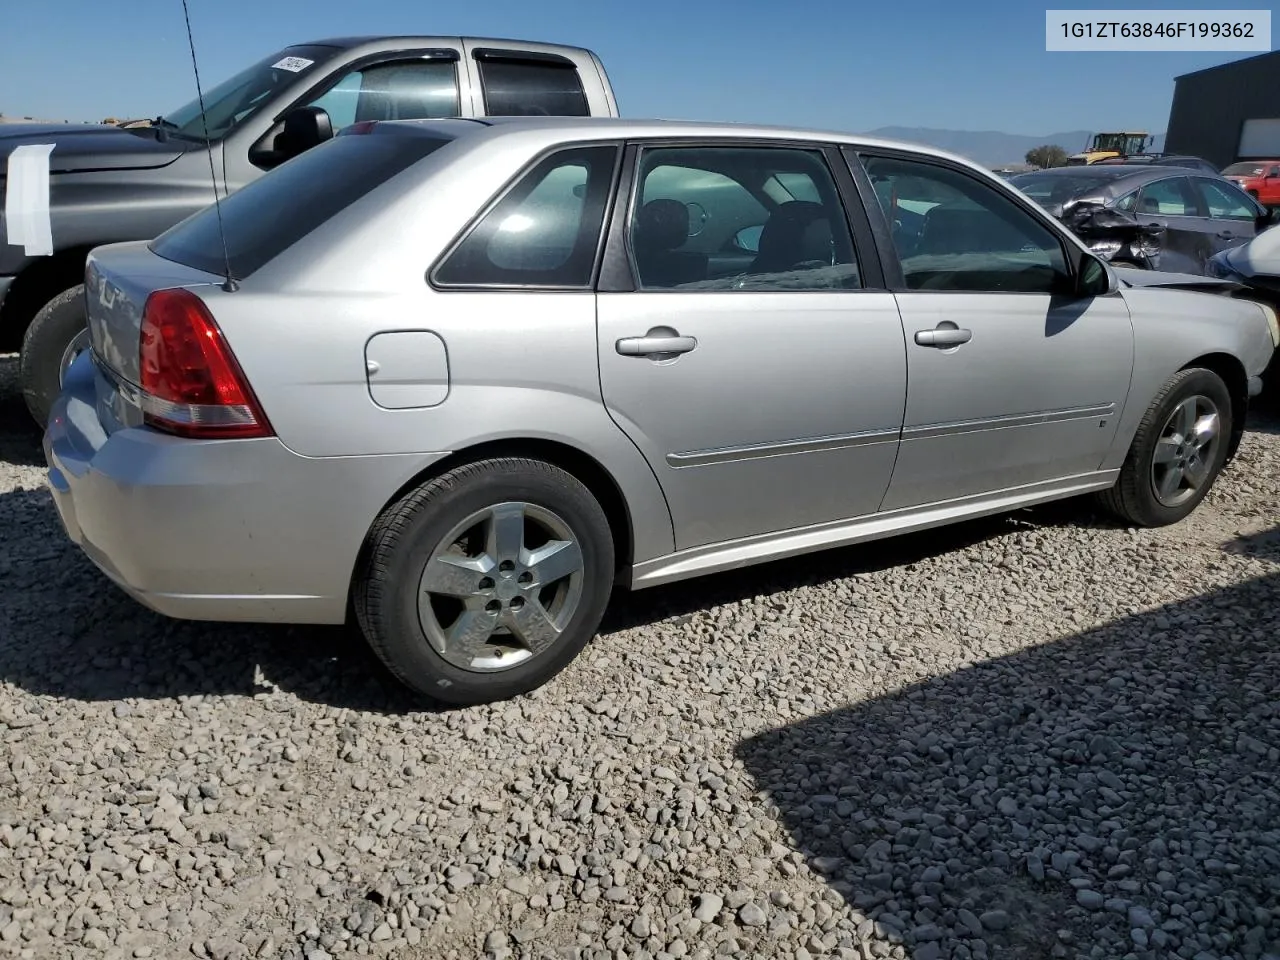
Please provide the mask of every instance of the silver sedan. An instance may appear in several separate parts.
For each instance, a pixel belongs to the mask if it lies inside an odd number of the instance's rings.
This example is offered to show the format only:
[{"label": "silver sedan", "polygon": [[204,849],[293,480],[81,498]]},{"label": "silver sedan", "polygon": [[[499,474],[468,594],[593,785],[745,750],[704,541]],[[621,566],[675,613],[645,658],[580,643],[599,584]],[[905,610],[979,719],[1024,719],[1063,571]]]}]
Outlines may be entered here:
[{"label": "silver sedan", "polygon": [[45,434],[49,485],[68,534],[107,575],[150,608],[177,618],[332,623],[353,617],[393,673],[422,695],[457,704],[496,700],[534,689],[563,669],[595,634],[614,586],[635,589],[1092,492],[1128,523],[1151,526],[1181,521],[1203,499],[1240,440],[1248,401],[1280,338],[1274,311],[1244,300],[1123,281],[1029,198],[967,160],[923,148],[810,131],[653,121],[525,118],[359,124],[150,241],[99,247],[89,258],[86,287],[91,347],[71,365]]}]

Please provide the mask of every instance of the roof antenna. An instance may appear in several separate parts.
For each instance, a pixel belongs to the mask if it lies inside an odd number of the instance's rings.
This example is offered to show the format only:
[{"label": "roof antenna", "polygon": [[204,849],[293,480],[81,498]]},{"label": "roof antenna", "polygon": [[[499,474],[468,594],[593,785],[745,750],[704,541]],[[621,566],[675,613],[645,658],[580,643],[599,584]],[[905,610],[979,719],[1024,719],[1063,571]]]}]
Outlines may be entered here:
[{"label": "roof antenna", "polygon": [[233,277],[220,206],[219,191],[207,123],[207,119],[199,75],[189,15],[187,0],[182,0],[186,28],[200,108],[200,116],[209,163],[220,237],[224,259],[226,276],[221,288],[228,293],[236,291],[240,286]]}]

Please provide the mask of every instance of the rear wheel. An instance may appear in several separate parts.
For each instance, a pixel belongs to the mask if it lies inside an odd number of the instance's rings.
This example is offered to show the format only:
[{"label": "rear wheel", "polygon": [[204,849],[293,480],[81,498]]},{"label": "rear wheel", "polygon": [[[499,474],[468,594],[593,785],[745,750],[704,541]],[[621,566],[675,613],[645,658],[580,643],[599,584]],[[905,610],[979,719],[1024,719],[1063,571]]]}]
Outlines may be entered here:
[{"label": "rear wheel", "polygon": [[1126,521],[1139,526],[1152,527],[1176,523],[1190,514],[1209,492],[1225,461],[1232,425],[1231,397],[1221,377],[1209,369],[1194,368],[1181,371],[1169,380],[1153,400],[1139,426],[1115,487],[1100,494],[1103,505]]},{"label": "rear wheel", "polygon": [[613,584],[614,549],[606,515],[588,489],[568,472],[542,461],[503,457],[460,466],[429,482],[387,509],[372,530],[356,576],[354,596],[357,619],[370,645],[396,677],[419,694],[452,704],[474,704],[505,699],[531,691],[553,678],[580,652],[599,627]]},{"label": "rear wheel", "polygon": [[39,310],[25,331],[20,353],[19,374],[24,400],[31,415],[42,428],[46,426],[53,401],[59,394],[66,369],[88,342],[87,321],[84,304],[84,287],[80,284],[60,293]]}]

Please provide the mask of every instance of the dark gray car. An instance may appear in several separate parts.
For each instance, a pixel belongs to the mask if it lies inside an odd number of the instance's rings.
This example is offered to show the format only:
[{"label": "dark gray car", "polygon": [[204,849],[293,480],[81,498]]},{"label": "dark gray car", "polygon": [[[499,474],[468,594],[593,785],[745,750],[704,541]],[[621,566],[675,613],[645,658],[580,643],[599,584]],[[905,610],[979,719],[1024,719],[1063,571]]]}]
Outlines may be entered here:
[{"label": "dark gray car", "polygon": [[1011,179],[1012,184],[1060,218],[1065,205],[1092,201],[1136,216],[1142,224],[1156,224],[1166,229],[1156,259],[1157,270],[1205,275],[1207,260],[1218,252],[1247,242],[1270,224],[1268,210],[1225,178],[1183,168],[1142,164],[1101,164],[1055,168],[1022,174]]}]

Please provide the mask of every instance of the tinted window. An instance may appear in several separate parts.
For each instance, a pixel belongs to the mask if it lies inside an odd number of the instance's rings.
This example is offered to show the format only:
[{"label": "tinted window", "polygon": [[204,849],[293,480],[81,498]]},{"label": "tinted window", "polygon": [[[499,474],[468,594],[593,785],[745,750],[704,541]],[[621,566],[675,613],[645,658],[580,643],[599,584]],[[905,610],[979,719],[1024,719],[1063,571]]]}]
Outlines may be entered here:
[{"label": "tinted window", "polygon": [[560,150],[535,165],[474,227],[439,266],[432,279],[443,286],[545,286],[578,288],[590,285],[617,152],[612,146]]},{"label": "tinted window", "polygon": [[544,115],[557,116],[588,116],[589,112],[587,101],[577,69],[571,64],[538,60],[500,59],[478,57],[486,114],[492,116]]},{"label": "tinted window", "polygon": [[1060,237],[999,190],[957,170],[922,162],[884,158],[867,158],[864,162],[890,226],[909,290],[932,290],[1055,293],[1070,287],[1071,277]]},{"label": "tinted window", "polygon": [[1157,181],[1146,185],[1139,190],[1137,212],[1141,213],[1168,216],[1197,216],[1197,209],[1195,201],[1191,195],[1185,178],[1178,177]]},{"label": "tinted window", "polygon": [[640,289],[783,291],[848,289],[860,287],[859,271],[846,218],[833,179],[820,152],[780,148],[655,148],[643,152],[637,173],[636,195],[628,233],[633,266]]},{"label": "tinted window", "polygon": [[[380,135],[338,136],[290,160],[222,200],[220,206],[232,276],[241,280],[369,192],[449,141],[424,136]],[[216,206],[210,206],[157,237],[149,246],[159,256],[218,275],[226,271]]]},{"label": "tinted window", "polygon": [[1197,178],[1196,187],[1210,218],[1253,220],[1258,216],[1258,212],[1249,201],[1246,195],[1228,184]]},{"label": "tinted window", "polygon": [[311,103],[326,110],[336,130],[356,122],[372,120],[429,119],[460,116],[456,64],[446,60],[413,60],[372,65],[348,73],[331,89]]}]

